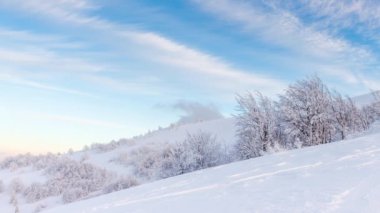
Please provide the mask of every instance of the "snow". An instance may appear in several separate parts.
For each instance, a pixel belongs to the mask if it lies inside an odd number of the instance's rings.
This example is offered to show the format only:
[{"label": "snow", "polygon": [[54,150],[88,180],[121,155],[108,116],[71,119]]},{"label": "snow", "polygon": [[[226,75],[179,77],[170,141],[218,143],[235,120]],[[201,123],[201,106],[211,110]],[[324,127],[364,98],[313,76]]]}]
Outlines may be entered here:
[{"label": "snow", "polygon": [[186,139],[188,134],[195,134],[201,132],[206,132],[214,135],[220,144],[231,145],[236,141],[235,134],[235,118],[222,118],[224,119],[219,119],[207,121],[202,121],[195,123],[181,125],[159,130],[135,139],[131,142],[123,145],[114,150],[103,152],[99,152],[92,150],[86,152],[82,151],[73,153],[70,157],[78,161],[85,156],[89,159],[85,160],[87,162],[121,175],[127,175],[131,174],[131,171],[113,160],[119,156],[132,151],[145,145],[152,145],[159,146],[160,144],[181,142]]},{"label": "snow", "polygon": [[48,213],[83,212],[121,213],[128,212],[179,212],[183,213],[206,212],[377,212],[380,207],[378,200],[380,193],[380,126],[378,122],[368,133],[354,139],[301,149],[288,151],[230,164],[170,178],[143,185],[106,195],[47,210]]},{"label": "snow", "polygon": [[[380,186],[377,182],[380,178],[379,168],[380,164],[380,123],[365,134],[350,136],[356,138],[345,141],[319,146],[273,154],[258,158],[200,171],[155,182],[149,182],[155,180],[139,180],[140,186],[98,197],[99,192],[94,192],[89,199],[64,206],[61,197],[52,197],[33,203],[28,203],[19,195],[19,204],[21,213],[33,213],[38,205],[46,206],[42,212],[173,212],[352,212],[375,212],[380,206],[376,201],[380,194]],[[117,160],[121,155],[126,156],[135,150],[145,146],[161,146],[167,143],[175,143],[184,141],[188,135],[203,132],[213,134],[219,143],[229,146],[235,144],[236,140],[235,118],[224,118],[174,126],[158,130],[145,135],[131,139],[114,149],[106,151],[94,149],[65,154],[66,156],[77,161],[83,161],[105,169],[120,176],[134,175],[133,170]],[[32,166],[18,169],[14,171],[0,169],[0,179],[7,186],[13,179],[18,178],[26,185],[36,182],[42,183],[48,178],[42,170],[36,170]],[[10,197],[9,193],[0,193],[0,212],[14,212],[14,207],[9,203]],[[370,94],[354,98],[355,102],[362,106],[374,100]]]},{"label": "snow", "polygon": [[[230,145],[236,141],[235,134],[235,122],[233,118],[226,118],[207,121],[201,121],[194,123],[175,126],[152,132],[144,136],[136,138],[121,146],[109,151],[104,151],[92,150],[75,152],[71,154],[66,154],[66,156],[77,161],[81,161],[81,159],[85,159],[85,162],[90,163],[120,176],[124,176],[133,175],[133,171],[129,168],[115,161],[120,155],[128,153],[143,146],[148,145],[160,146],[160,144],[182,142],[186,138],[188,134],[195,134],[201,132],[206,132],[215,135],[218,141],[223,144]],[[13,179],[18,179],[27,186],[35,182],[42,183],[48,178],[46,177],[42,170],[36,170],[31,167],[25,167],[13,171],[0,169],[0,180],[3,181],[5,186],[8,186]],[[28,213],[33,212],[38,205],[45,205],[47,209],[53,207],[63,205],[60,197],[53,197],[30,204],[20,197],[19,198],[20,211],[23,213]],[[0,212],[12,212],[14,209],[9,202],[11,196],[7,193],[0,193]],[[140,184],[144,184],[147,180],[139,180]]]},{"label": "snow", "polygon": [[354,97],[353,100],[358,106],[363,106],[368,105],[376,101],[376,97],[380,95],[380,91],[375,91],[368,94],[364,94],[359,96]]}]

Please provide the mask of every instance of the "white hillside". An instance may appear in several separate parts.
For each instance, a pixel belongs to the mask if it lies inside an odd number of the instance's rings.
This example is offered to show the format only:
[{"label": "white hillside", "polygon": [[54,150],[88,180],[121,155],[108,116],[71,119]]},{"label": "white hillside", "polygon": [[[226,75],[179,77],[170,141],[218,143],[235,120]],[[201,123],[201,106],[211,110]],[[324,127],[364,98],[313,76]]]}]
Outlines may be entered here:
[{"label": "white hillside", "polygon": [[350,140],[274,154],[262,157],[174,177],[103,196],[78,202],[46,211],[50,213],[83,212],[121,213],[128,212],[180,212],[184,213],[205,212],[358,212],[378,212],[380,205],[378,201],[380,194],[380,127],[378,123],[367,135]]},{"label": "white hillside", "polygon": [[[83,202],[71,205],[67,211],[77,212],[82,209],[89,211],[90,206],[95,206],[94,211],[103,212],[103,206],[110,212],[137,210],[144,212],[151,212],[155,209],[176,211],[175,207],[185,206],[189,212],[195,210],[189,207],[195,205],[197,211],[205,212],[214,212],[220,209],[230,212],[235,208],[240,212],[255,210],[261,211],[275,211],[278,207],[290,211],[305,211],[308,207],[327,208],[340,191],[352,189],[352,185],[340,185],[347,175],[354,180],[347,179],[347,184],[355,184],[362,176],[352,175],[351,161],[336,161],[338,159],[356,152],[366,156],[361,150],[374,150],[370,155],[376,154],[377,146],[375,139],[379,138],[380,127],[371,128],[373,132],[367,131],[380,116],[378,105],[360,109],[340,96],[329,99],[330,96],[314,88],[326,88],[318,78],[299,82],[294,89],[302,94],[295,96],[288,92],[276,103],[264,97],[245,96],[240,99],[241,112],[236,118],[219,119],[172,126],[130,139],[124,139],[106,144],[94,144],[82,151],[63,154],[49,154],[36,156],[29,154],[6,158],[0,162],[0,212],[13,212],[18,210],[22,213],[33,213],[57,209],[70,203]],[[279,154],[269,156],[272,152],[334,142],[338,143]],[[249,158],[258,158],[204,171],[196,171]],[[342,139],[348,139],[365,131],[368,136],[345,142],[336,142]],[[164,206],[173,201],[177,203],[169,209]],[[314,106],[312,111],[301,111],[307,106]],[[372,167],[364,167],[363,172],[371,172]],[[224,202],[219,207],[216,202]],[[326,178],[332,179],[331,184]]]},{"label": "white hillside", "polygon": [[86,154],[86,162],[88,162],[101,167],[104,167],[117,173],[129,174],[129,170],[126,169],[121,165],[114,161],[114,159],[121,155],[130,153],[132,151],[140,148],[144,146],[159,146],[166,144],[181,142],[186,139],[188,134],[196,134],[200,132],[206,132],[214,135],[219,143],[229,145],[234,144],[236,140],[235,135],[235,120],[232,118],[223,118],[225,119],[220,119],[181,125],[156,131],[141,137],[133,139],[128,142],[109,151],[99,151],[95,150],[84,152],[79,152],[75,153],[70,157],[79,160]]},{"label": "white hillside", "polygon": [[376,91],[374,92],[357,96],[353,98],[354,102],[360,106],[363,106],[368,105],[376,101],[377,98],[380,97],[380,91]]},{"label": "white hillside", "polygon": [[[235,122],[233,118],[213,120],[181,125],[155,131],[144,136],[126,140],[119,144],[112,146],[109,144],[100,145],[99,148],[93,148],[86,151],[82,151],[64,154],[58,158],[69,158],[79,163],[85,163],[90,164],[106,171],[112,174],[110,181],[119,177],[127,177],[135,175],[133,166],[128,163],[119,162],[119,158],[126,156],[129,161],[130,157],[130,153],[140,149],[161,147],[167,144],[172,144],[184,141],[188,134],[196,134],[200,132],[206,132],[214,135],[218,143],[223,144],[230,145],[235,143]],[[10,169],[0,169],[0,183],[4,184],[3,194],[0,189],[0,212],[13,212],[14,208],[10,202],[11,196],[9,187],[14,180],[20,181],[24,188],[29,186],[34,183],[38,183],[42,184],[49,180],[49,175],[44,168],[36,168],[36,163],[25,163],[29,160],[23,158],[17,161],[20,163],[12,165]],[[41,205],[41,209],[47,209],[53,207],[59,206],[64,204],[61,199],[61,195],[50,195],[46,198],[42,195],[36,195],[41,197],[41,200],[34,202],[27,201],[22,195],[18,195],[18,202],[19,208],[22,213],[31,213],[36,211]],[[137,177],[139,184],[153,181],[157,178],[147,179],[142,179]],[[44,164],[48,165],[56,160],[58,156],[53,155],[51,160],[48,159]],[[96,196],[104,192],[96,190],[88,196]],[[19,158],[15,157],[16,161]]]}]

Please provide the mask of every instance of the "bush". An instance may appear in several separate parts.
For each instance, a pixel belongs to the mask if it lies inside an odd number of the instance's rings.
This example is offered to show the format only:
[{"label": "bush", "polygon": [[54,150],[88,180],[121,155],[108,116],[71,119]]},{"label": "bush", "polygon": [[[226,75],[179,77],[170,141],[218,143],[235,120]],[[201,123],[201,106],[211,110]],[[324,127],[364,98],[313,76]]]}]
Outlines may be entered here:
[{"label": "bush", "polygon": [[160,175],[163,178],[174,176],[190,172],[215,166],[222,164],[222,152],[220,144],[217,142],[215,137],[208,133],[200,132],[196,134],[189,134],[185,141],[168,147],[161,152],[161,156]]},{"label": "bush", "polygon": [[10,192],[13,193],[17,194],[22,192],[23,191],[25,187],[23,183],[20,179],[16,178],[17,179],[13,179],[10,184],[9,189],[10,187]]},{"label": "bush", "polygon": [[139,185],[138,181],[133,177],[125,177],[117,180],[106,186],[103,190],[104,193],[111,193],[117,191],[118,191],[129,188],[135,186]]},{"label": "bush", "polygon": [[87,196],[89,194],[86,191],[80,188],[75,188],[73,189],[69,189],[64,192],[62,196],[62,199],[64,203],[70,203],[78,200]]},{"label": "bush", "polygon": [[56,193],[52,193],[48,186],[38,183],[33,183],[33,184],[25,189],[23,195],[24,193],[24,196],[28,202],[35,202],[53,195]]}]

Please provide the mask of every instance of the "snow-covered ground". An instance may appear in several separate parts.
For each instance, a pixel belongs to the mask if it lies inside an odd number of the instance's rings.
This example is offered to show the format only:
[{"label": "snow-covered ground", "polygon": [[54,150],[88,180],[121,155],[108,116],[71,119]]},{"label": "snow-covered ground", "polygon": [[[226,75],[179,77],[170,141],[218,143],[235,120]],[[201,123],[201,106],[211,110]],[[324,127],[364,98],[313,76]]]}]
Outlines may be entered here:
[{"label": "snow-covered ground", "polygon": [[378,123],[368,132],[362,136],[350,140],[274,154],[178,176],[113,193],[55,208],[49,209],[48,213],[85,212],[119,213],[130,212],[179,212],[183,213],[206,212],[327,212],[379,212],[380,182],[380,124]]},{"label": "snow-covered ground", "polygon": [[[22,195],[18,195],[18,205],[21,213],[34,213],[38,206],[43,207],[41,212],[181,212],[359,212],[376,212],[376,207],[380,207],[376,203],[376,199],[380,194],[380,174],[377,170],[380,166],[380,126],[378,122],[371,130],[350,140],[297,150],[284,152],[196,172],[159,181],[153,182],[158,179],[139,179],[140,186],[97,197],[102,191],[95,191],[88,195],[93,198],[66,205],[62,202],[62,196],[50,197],[34,202],[27,202]],[[220,119],[180,125],[158,130],[134,139],[125,140],[120,143],[104,145],[79,152],[68,153],[63,155],[75,161],[89,163],[107,171],[118,177],[123,177],[135,174],[131,166],[122,161],[123,157],[130,158],[136,150],[146,147],[162,147],[166,144],[182,142],[191,134],[202,132],[209,133],[216,137],[218,143],[228,146],[235,144],[236,140],[235,118]],[[7,187],[16,179],[20,180],[25,186],[35,183],[43,183],[49,178],[45,171],[31,166],[27,166],[14,169],[0,169],[0,182],[4,182],[4,193],[0,193],[0,213],[14,212],[15,208],[9,201],[11,196]],[[372,100],[373,95],[366,95],[353,99],[357,104],[364,105]]]},{"label": "snow-covered ground", "polygon": [[[203,121],[171,127],[152,132],[144,136],[129,140],[113,149],[107,151],[103,151],[95,149],[64,154],[65,156],[77,161],[83,161],[104,169],[117,175],[124,176],[133,175],[133,171],[129,168],[117,161],[118,158],[144,146],[159,146],[163,144],[181,142],[186,138],[188,134],[196,134],[200,132],[206,132],[214,135],[219,143],[228,145],[232,144],[236,141],[235,134],[235,122],[233,118],[217,119],[218,120]],[[6,169],[0,169],[0,179],[6,187],[15,179],[20,180],[26,186],[35,183],[42,183],[46,181],[47,177],[42,170],[36,170],[29,166],[20,168],[14,171]],[[46,209],[62,205],[61,197],[51,197],[35,203],[29,203],[20,196],[18,204],[22,213],[30,213],[34,212],[37,206],[42,205]],[[10,195],[5,187],[5,193],[0,193],[0,213],[4,212],[8,213],[14,212],[14,208],[10,202]],[[146,180],[139,180],[140,184],[146,183]]]}]

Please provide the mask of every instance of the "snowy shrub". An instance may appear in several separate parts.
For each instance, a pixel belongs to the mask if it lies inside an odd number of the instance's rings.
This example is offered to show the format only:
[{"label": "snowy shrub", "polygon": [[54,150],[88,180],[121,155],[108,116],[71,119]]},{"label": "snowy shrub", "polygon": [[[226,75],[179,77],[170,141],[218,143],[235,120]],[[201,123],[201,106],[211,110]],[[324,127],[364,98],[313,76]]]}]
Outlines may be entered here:
[{"label": "snowy shrub", "polygon": [[188,134],[187,138],[184,142],[179,144],[179,145],[184,147],[187,154],[189,154],[193,162],[188,162],[194,164],[190,166],[192,170],[197,170],[212,167],[218,165],[220,159],[221,149],[220,143],[217,142],[215,137],[208,133],[200,132],[196,134]]},{"label": "snowy shrub", "polygon": [[208,133],[200,132],[196,134],[189,134],[183,142],[173,144],[147,145],[134,150],[127,154],[122,155],[116,160],[126,166],[132,166],[134,170],[135,175],[141,178],[144,178],[148,180],[152,180],[174,176],[214,166],[219,165],[223,162],[226,162],[227,157],[225,157],[220,145],[212,135]]},{"label": "snowy shrub", "polygon": [[163,148],[152,146],[154,145],[147,145],[132,151],[129,156],[130,156],[128,160],[129,164],[133,166],[136,176],[142,177],[147,179],[149,180],[158,178],[157,177],[158,170],[161,162],[160,155],[160,153]]},{"label": "snowy shrub", "polygon": [[80,188],[72,188],[74,189],[69,189],[64,192],[62,196],[62,199],[64,203],[70,203],[78,200],[87,196],[88,194],[89,193]]},{"label": "snowy shrub", "polygon": [[348,134],[359,132],[365,129],[366,124],[364,127],[360,121],[360,120],[364,118],[360,110],[349,97],[344,98],[338,93],[333,94],[333,101],[331,107],[334,120],[335,127],[337,131],[338,137],[337,139],[342,140],[346,139]]},{"label": "snowy shrub", "polygon": [[74,188],[80,188],[89,193],[100,189],[112,176],[104,169],[99,168],[91,164],[87,163],[82,163],[69,159],[62,159],[61,161],[46,170],[46,174],[52,177],[48,180],[47,184],[56,185],[60,188],[57,190],[61,191],[65,189]]},{"label": "snowy shrub", "polygon": [[186,173],[192,171],[192,166],[194,163],[194,159],[191,158],[191,153],[187,153],[185,147],[178,144],[174,144],[176,145],[169,146],[165,149],[162,151],[161,155],[162,159],[160,167],[160,176],[161,178],[165,178],[174,176]]},{"label": "snowy shrub", "polygon": [[237,96],[238,108],[239,114],[235,116],[236,120],[237,132],[238,140],[236,146],[237,153],[240,159],[247,159],[259,156],[268,151],[277,145],[280,139],[281,131],[278,117],[276,117],[276,112],[274,104],[269,98],[263,96],[261,93],[257,92],[256,97],[250,93],[244,96]]},{"label": "snowy shrub", "polygon": [[53,154],[49,153],[44,155],[40,155],[34,156],[28,153],[29,154],[19,155],[12,157],[5,158],[0,164],[0,168],[5,169],[16,170],[19,168],[25,167],[32,166],[36,169],[43,169],[47,167],[59,159],[61,157],[58,155]]},{"label": "snowy shrub", "polygon": [[378,120],[378,116],[376,112],[376,107],[375,109],[374,104],[366,106],[364,106],[361,110],[361,114],[360,121],[363,128],[364,130],[369,129],[371,124]]},{"label": "snowy shrub", "polygon": [[290,138],[290,140],[302,142],[302,146],[308,146],[322,144],[331,142],[335,133],[335,128],[333,118],[331,115],[331,107],[332,103],[331,99],[331,95],[328,89],[317,76],[307,79],[298,81],[293,85],[291,85],[286,89],[285,94],[280,96],[280,105],[284,122],[286,126],[286,132]]},{"label": "snowy shrub", "polygon": [[160,177],[165,178],[182,174],[219,165],[220,165],[222,161],[222,152],[221,148],[220,143],[217,142],[215,137],[208,133],[200,132],[196,134],[189,134],[185,141],[176,144],[168,147],[161,152]]},{"label": "snowy shrub", "polygon": [[122,190],[125,189],[135,186],[136,186],[139,184],[135,177],[123,177],[113,182],[106,186],[103,190],[104,193],[109,193]]},{"label": "snowy shrub", "polygon": [[119,147],[125,144],[133,145],[133,140],[127,139],[121,139],[117,141],[116,140],[112,140],[111,142],[105,144],[99,143],[90,144],[92,145],[89,147],[87,147],[87,150],[94,150],[100,152],[106,152],[114,150]]},{"label": "snowy shrub", "polygon": [[35,202],[41,200],[50,196],[57,195],[58,193],[53,191],[53,190],[46,185],[38,183],[34,183],[25,189],[23,194],[25,198],[28,202]]},{"label": "snowy shrub", "polygon": [[92,192],[102,190],[109,181],[113,179],[113,175],[105,170],[97,167],[91,164],[78,162],[65,157],[61,158],[49,167],[44,170],[45,174],[50,178],[44,183],[34,183],[27,187],[23,192],[25,199],[29,202],[35,202],[51,196],[57,196],[62,195],[63,202],[71,202],[82,197],[87,195]]},{"label": "snowy shrub", "polygon": [[23,183],[20,179],[16,178],[17,179],[13,179],[10,184],[9,187],[10,192],[13,193],[17,194],[22,192],[23,191],[25,187]]}]

